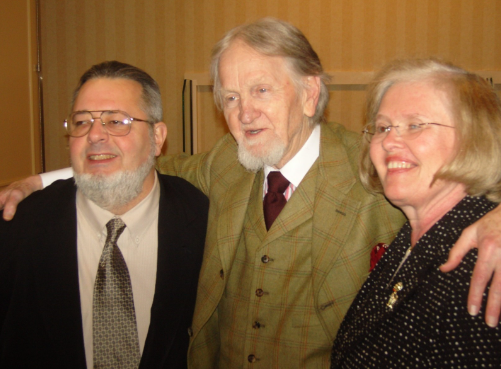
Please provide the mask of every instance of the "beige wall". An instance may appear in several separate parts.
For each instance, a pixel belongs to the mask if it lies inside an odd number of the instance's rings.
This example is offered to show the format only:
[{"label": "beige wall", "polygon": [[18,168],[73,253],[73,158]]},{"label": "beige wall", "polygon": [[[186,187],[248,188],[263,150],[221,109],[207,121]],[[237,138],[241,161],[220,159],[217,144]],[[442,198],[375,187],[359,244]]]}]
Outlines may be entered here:
[{"label": "beige wall", "polygon": [[35,71],[36,57],[36,35],[35,0],[19,0],[17,1],[3,1],[0,13],[0,154],[0,187],[40,171],[40,156],[37,97],[37,76]]},{"label": "beige wall", "polygon": [[[41,0],[44,91],[47,131],[47,168],[52,169],[67,165],[67,150],[61,123],[68,111],[69,96],[80,74],[92,64],[108,59],[116,59],[142,67],[159,81],[162,90],[166,122],[169,128],[169,153],[182,152],[182,85],[185,72],[207,72],[211,46],[229,29],[243,22],[251,21],[263,16],[274,16],[291,22],[304,31],[318,53],[327,71],[370,71],[376,69],[386,61],[396,57],[433,55],[443,57],[471,70],[501,70],[501,0],[243,0]],[[329,119],[340,121],[355,131],[360,124],[364,90],[350,87],[331,91],[332,102],[329,106]],[[200,134],[202,141],[205,136],[211,139],[214,132],[221,134],[225,129],[224,124],[216,122],[214,127],[207,124]],[[207,123],[217,120],[218,115],[213,111],[209,92],[203,103],[207,112]]]}]

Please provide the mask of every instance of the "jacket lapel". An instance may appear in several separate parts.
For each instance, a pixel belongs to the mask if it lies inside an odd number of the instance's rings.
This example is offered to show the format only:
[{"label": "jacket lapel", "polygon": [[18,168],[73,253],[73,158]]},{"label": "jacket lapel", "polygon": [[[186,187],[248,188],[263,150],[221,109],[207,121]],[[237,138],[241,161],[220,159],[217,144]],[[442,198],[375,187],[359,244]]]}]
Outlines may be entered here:
[{"label": "jacket lapel", "polygon": [[[256,192],[256,188],[262,186],[254,186],[254,182],[262,179],[262,174],[257,175],[243,170],[243,172],[238,181],[234,182],[229,186],[222,202],[218,222],[217,239],[219,252],[222,264],[223,270],[229,272],[233,264],[236,253],[236,249],[240,240],[246,215],[253,189],[253,187]],[[259,215],[259,210],[253,203],[253,213],[251,221],[256,222],[262,220],[262,208]],[[211,204],[211,206],[219,206],[216,204]]]},{"label": "jacket lapel", "polygon": [[361,203],[347,195],[356,182],[356,174],[353,170],[345,150],[345,147],[337,135],[336,136],[330,127],[323,124],[321,134],[320,155],[318,161],[318,177],[316,185],[314,207],[312,251],[313,275],[313,284],[316,296],[328,273],[332,268],[340,253],[347,243],[347,239],[355,222]]},{"label": "jacket lapel", "polygon": [[266,238],[268,231],[267,233],[266,227],[264,221],[263,198],[263,189],[264,173],[262,170],[256,174],[251,191],[249,197],[249,202],[246,216],[247,216],[251,226],[258,237],[262,241]]}]

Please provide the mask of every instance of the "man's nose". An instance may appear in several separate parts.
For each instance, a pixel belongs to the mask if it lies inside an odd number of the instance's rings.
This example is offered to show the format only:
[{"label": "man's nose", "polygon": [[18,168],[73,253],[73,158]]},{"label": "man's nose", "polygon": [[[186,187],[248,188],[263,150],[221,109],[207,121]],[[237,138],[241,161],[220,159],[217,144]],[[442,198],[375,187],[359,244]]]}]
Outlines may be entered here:
[{"label": "man's nose", "polygon": [[100,118],[94,118],[94,121],[88,133],[88,141],[91,143],[96,143],[102,141],[106,141],[109,137],[109,135]]},{"label": "man's nose", "polygon": [[256,107],[253,101],[249,98],[244,98],[246,99],[241,98],[240,101],[240,107],[239,119],[242,123],[246,124],[250,124],[251,123],[257,118],[260,116],[260,112]]}]

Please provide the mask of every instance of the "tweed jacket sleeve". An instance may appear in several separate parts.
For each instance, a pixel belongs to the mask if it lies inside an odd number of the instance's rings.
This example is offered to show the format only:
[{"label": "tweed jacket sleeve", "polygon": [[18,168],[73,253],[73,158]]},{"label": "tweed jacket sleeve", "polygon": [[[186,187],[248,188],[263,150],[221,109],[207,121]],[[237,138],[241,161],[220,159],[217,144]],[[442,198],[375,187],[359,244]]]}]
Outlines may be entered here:
[{"label": "tweed jacket sleeve", "polygon": [[232,170],[236,167],[244,171],[237,159],[237,145],[231,134],[225,134],[216,144],[210,152],[198,154],[190,156],[185,154],[164,156],[157,159],[157,169],[163,174],[174,175],[183,178],[191,183],[198,188],[209,197],[210,187],[220,184],[227,188],[236,177],[232,174],[229,179],[226,175],[233,173]]}]

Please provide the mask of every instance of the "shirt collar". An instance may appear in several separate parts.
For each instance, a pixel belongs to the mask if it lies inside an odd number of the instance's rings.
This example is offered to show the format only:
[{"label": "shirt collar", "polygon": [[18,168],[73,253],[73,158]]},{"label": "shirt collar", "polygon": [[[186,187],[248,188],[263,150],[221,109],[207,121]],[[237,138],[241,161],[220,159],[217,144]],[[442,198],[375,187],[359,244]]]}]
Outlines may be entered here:
[{"label": "shirt collar", "polygon": [[[119,216],[126,225],[130,236],[139,244],[140,240],[148,228],[158,215],[160,192],[160,186],[158,182],[157,174],[155,171],[155,179],[153,187],[149,194],[138,204],[133,208]],[[92,230],[97,234],[107,234],[106,225],[116,215],[100,207],[92,201],[84,196],[81,191],[77,189],[76,206],[82,216],[85,217]]]},{"label": "shirt collar", "polygon": [[[281,168],[280,171],[288,181],[292,183],[296,187],[298,187],[300,183],[319,156],[320,148],[320,136],[321,128],[320,124],[317,124],[310,135],[310,136],[303,146],[294,157]],[[268,174],[272,171],[276,171],[276,169],[266,165],[264,169],[264,178],[266,179]]]}]

